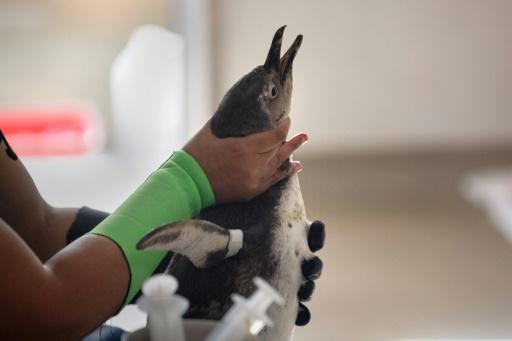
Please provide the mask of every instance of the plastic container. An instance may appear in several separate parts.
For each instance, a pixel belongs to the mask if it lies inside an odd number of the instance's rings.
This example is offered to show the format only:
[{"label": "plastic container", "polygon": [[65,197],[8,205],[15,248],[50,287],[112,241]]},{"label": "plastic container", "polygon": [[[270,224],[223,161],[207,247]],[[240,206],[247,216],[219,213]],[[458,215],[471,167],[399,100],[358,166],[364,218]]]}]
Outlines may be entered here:
[{"label": "plastic container", "polygon": [[144,295],[138,302],[138,307],[148,313],[148,327],[140,329],[132,333],[125,333],[122,337],[122,341],[227,341],[260,340],[258,335],[265,326],[273,327],[273,323],[266,314],[268,308],[274,303],[282,305],[284,301],[277,291],[259,277],[253,278],[258,290],[248,298],[233,293],[232,297],[234,304],[221,321],[189,319],[184,322],[181,317],[188,307],[188,301],[180,296],[175,295],[178,284],[174,277],[167,275],[157,275],[152,277],[145,282],[142,290]]},{"label": "plastic container", "polygon": [[185,101],[185,43],[181,36],[162,27],[153,25],[144,25],[136,29],[131,35],[128,42],[113,64],[111,70],[110,84],[112,108],[112,133],[111,144],[120,162],[126,162],[135,167],[144,174],[148,174],[168,158],[172,150],[181,147],[187,138],[187,121]]},{"label": "plastic container", "polygon": [[[217,321],[209,320],[188,319],[184,321],[185,336],[187,341],[204,341],[207,336],[214,328],[217,324]],[[150,341],[149,328],[142,328],[131,333],[124,333],[121,339],[123,341]],[[174,341],[173,339],[169,338],[168,341]]]}]

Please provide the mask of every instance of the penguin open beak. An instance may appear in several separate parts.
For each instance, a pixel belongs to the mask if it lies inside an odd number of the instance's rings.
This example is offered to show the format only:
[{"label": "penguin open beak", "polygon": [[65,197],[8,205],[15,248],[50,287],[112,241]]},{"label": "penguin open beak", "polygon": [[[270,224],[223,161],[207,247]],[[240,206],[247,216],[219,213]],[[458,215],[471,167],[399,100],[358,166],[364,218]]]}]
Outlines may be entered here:
[{"label": "penguin open beak", "polygon": [[281,26],[276,32],[273,38],[266,60],[264,66],[265,70],[274,70],[279,71],[280,63],[280,54],[283,34],[286,26]]},{"label": "penguin open beak", "polygon": [[294,59],[301,45],[303,37],[302,35],[298,35],[293,43],[287,51],[283,56],[280,61],[280,68],[279,68],[281,77],[281,81],[284,85],[284,83],[289,75],[291,75],[292,67]]},{"label": "penguin open beak", "polygon": [[270,70],[275,70],[280,74],[281,78],[281,82],[284,83],[288,75],[291,73],[293,61],[301,45],[303,36],[302,35],[298,35],[293,43],[283,57],[281,59],[281,51],[282,39],[284,31],[286,26],[281,26],[276,32],[273,38],[272,43],[267,56],[264,66],[265,69]]}]

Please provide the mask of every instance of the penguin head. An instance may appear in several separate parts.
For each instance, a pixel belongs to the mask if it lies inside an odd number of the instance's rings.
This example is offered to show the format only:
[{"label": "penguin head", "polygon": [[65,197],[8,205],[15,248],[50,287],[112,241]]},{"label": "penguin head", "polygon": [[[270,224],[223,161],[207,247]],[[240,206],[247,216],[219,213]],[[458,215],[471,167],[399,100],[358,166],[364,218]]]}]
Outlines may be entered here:
[{"label": "penguin head", "polygon": [[292,90],[292,65],[302,41],[302,35],[298,35],[286,53],[281,58],[281,45],[285,25],[277,30],[274,36],[264,64],[257,67],[243,77],[228,90],[212,118],[211,124],[212,132],[219,138],[229,137],[244,136],[274,128],[280,120],[289,115]]}]

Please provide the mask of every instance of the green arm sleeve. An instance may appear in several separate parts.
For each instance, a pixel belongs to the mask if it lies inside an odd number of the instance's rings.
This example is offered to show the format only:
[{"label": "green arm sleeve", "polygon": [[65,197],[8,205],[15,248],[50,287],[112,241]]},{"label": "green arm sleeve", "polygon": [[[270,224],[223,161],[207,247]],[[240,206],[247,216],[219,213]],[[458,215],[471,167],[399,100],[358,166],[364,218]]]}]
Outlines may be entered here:
[{"label": "green arm sleeve", "polygon": [[183,151],[177,151],[157,170],[149,176],[146,180],[123,204],[89,233],[105,236],[117,244],[125,256],[130,272],[130,283],[125,301],[126,305],[141,288],[143,282],[156,268],[167,252],[160,251],[138,251],[135,247],[136,243],[150,230],[165,223],[191,218],[198,214],[201,209],[214,204],[214,195],[208,180],[201,168],[193,158]]}]

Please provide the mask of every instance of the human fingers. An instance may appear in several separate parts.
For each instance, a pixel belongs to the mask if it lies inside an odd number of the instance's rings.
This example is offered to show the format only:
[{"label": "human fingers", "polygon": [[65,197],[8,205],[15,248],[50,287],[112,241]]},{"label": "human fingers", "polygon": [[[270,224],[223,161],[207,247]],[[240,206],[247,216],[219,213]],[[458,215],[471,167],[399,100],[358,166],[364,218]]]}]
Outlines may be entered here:
[{"label": "human fingers", "polygon": [[266,155],[268,158],[268,164],[269,168],[276,168],[283,164],[294,152],[308,140],[307,134],[303,133],[298,134],[283,144],[278,148],[274,151],[273,155]]},{"label": "human fingers", "polygon": [[302,170],[302,166],[300,162],[296,161],[293,161],[288,163],[286,167],[283,166],[278,168],[269,179],[265,186],[266,187],[268,188],[285,178]]}]

